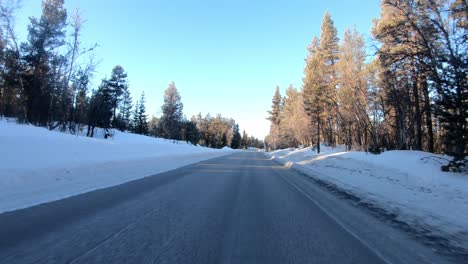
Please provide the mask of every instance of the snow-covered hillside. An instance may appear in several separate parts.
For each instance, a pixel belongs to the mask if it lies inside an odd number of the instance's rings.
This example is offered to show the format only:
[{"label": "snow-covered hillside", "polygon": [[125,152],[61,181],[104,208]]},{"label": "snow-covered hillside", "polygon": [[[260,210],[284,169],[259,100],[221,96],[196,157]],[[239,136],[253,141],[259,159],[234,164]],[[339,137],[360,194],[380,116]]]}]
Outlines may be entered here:
[{"label": "snow-covered hillside", "polygon": [[323,152],[317,155],[315,151],[309,148],[298,150],[283,150],[267,153],[277,160],[302,172],[311,177],[330,183],[339,188],[360,198],[365,202],[383,208],[389,213],[396,215],[398,219],[433,235],[449,238],[452,243],[468,250],[468,175],[440,171],[441,163],[445,163],[449,157],[418,151],[390,151],[377,155],[361,152],[345,152],[343,147],[332,148],[323,146]]},{"label": "snow-covered hillside", "polygon": [[114,137],[108,140],[71,135],[29,125],[21,125],[5,120],[0,120],[0,212],[9,211],[63,198],[97,189],[104,188],[201,161],[231,153],[231,149],[216,150],[168,140],[143,136],[115,131]]}]

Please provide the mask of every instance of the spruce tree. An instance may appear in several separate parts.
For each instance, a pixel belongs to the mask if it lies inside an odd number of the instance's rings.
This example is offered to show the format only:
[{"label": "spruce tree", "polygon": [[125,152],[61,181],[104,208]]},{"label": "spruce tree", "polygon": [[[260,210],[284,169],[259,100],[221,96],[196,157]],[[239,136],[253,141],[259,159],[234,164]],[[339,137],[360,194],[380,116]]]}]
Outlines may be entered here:
[{"label": "spruce tree", "polygon": [[162,107],[162,115],[160,119],[160,126],[162,131],[162,135],[164,138],[180,140],[181,138],[180,132],[181,128],[181,124],[183,117],[183,106],[180,95],[173,81],[166,90],[164,96],[164,103]]},{"label": "spruce tree", "polygon": [[90,103],[88,115],[88,129],[87,136],[93,137],[95,128],[98,127],[105,129],[107,133],[111,126],[112,110],[112,93],[108,88],[104,81],[99,88],[94,92],[91,98]]},{"label": "spruce tree", "polygon": [[326,134],[327,143],[333,146],[336,144],[336,133],[335,128],[337,127],[338,115],[338,111],[336,89],[337,83],[336,64],[338,60],[339,48],[339,40],[337,30],[332,19],[328,12],[326,12],[323,19],[321,28],[320,43],[319,51],[322,62],[320,65],[323,67],[322,76],[325,87],[325,99],[326,97],[324,112],[323,129]]},{"label": "spruce tree", "polygon": [[129,89],[128,84],[123,87],[122,94],[122,99],[120,104],[118,118],[117,117],[118,122],[118,126],[117,127],[122,131],[129,129],[131,116],[132,102],[132,98]]},{"label": "spruce tree", "polygon": [[272,99],[272,104],[271,109],[272,110],[268,111],[269,117],[266,119],[269,120],[271,124],[270,131],[270,143],[273,149],[275,149],[279,148],[280,144],[280,129],[281,119],[282,105],[281,107],[282,98],[280,93],[279,86],[277,86],[275,92],[275,93]]},{"label": "spruce tree", "polygon": [[234,125],[233,134],[233,138],[231,144],[231,148],[235,149],[239,149],[241,146],[241,142],[242,138],[240,132],[238,123]]},{"label": "spruce tree", "polygon": [[141,96],[139,101],[138,108],[136,111],[137,116],[136,121],[137,121],[136,128],[136,133],[144,135],[148,135],[148,125],[146,111],[146,107],[145,105],[146,101],[144,92],[142,92]]},{"label": "spruce tree", "polygon": [[[116,65],[112,70],[111,76],[107,81],[106,79],[106,84],[111,92],[112,96],[112,102],[113,114],[112,123],[113,127],[118,127],[117,123],[117,110],[119,106],[123,99],[122,95],[129,96],[127,78],[127,74],[121,65]],[[124,128],[120,127],[121,131]],[[125,91],[128,94],[124,94]]]},{"label": "spruce tree", "polygon": [[200,134],[197,128],[196,123],[192,121],[187,120],[183,122],[184,132],[184,138],[186,142],[189,142],[194,145],[198,144],[198,142],[200,139]]},{"label": "spruce tree", "polygon": [[139,123],[139,115],[140,103],[138,99],[135,103],[135,104],[132,116],[132,120],[131,124],[132,130],[134,133],[138,133]]}]

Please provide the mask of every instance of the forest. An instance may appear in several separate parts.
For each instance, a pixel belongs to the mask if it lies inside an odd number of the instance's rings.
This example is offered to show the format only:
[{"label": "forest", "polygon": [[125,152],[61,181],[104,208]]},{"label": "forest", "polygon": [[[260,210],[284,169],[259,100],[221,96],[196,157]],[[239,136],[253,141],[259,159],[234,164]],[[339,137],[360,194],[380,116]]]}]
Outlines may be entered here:
[{"label": "forest", "polygon": [[17,1],[0,1],[0,117],[16,118],[17,122],[31,124],[74,134],[83,133],[90,137],[95,136],[95,128],[101,128],[106,131],[105,137],[112,137],[113,129],[175,140],[181,140],[214,148],[230,147],[235,149],[252,147],[263,148],[263,141],[248,135],[244,130],[242,135],[235,120],[217,115],[213,117],[208,114],[204,117],[200,114],[189,119],[184,115],[181,97],[174,82],[170,83],[163,96],[162,115],[149,117],[146,111],[146,101],[144,91],[134,103],[129,87],[128,74],[122,65],[116,65],[111,71],[110,78],[103,78],[97,88],[91,86],[96,73],[97,62],[94,57],[94,51],[98,48],[98,44],[84,48],[80,38],[85,20],[79,10],[70,14],[64,6],[64,0],[43,0],[40,18],[31,17],[28,27],[28,40],[23,42],[19,40],[15,31],[15,12],[20,8]]},{"label": "forest", "polygon": [[[448,168],[456,168],[466,162],[468,130],[467,29],[468,4],[463,0],[382,0],[380,17],[374,21],[372,32],[373,43],[367,44],[364,35],[355,29],[347,29],[340,38],[331,16],[328,12],[323,17],[320,36],[315,36],[308,47],[302,87],[288,87],[284,97],[276,87],[269,113],[270,133],[265,140],[269,149],[303,146],[314,146],[320,153],[320,143],[331,146],[342,144],[349,150],[361,150],[378,153],[384,150],[419,150],[436,153],[444,153],[454,157]],[[93,56],[98,44],[84,47],[80,39],[85,20],[79,11],[69,13],[64,6],[64,0],[43,0],[41,17],[30,17],[27,42],[19,40],[15,32],[15,12],[19,9],[15,1],[0,1],[0,117],[14,117],[19,123],[26,123],[75,134],[82,132],[92,138],[97,127],[107,130],[106,136],[112,136],[113,129],[175,140],[181,140],[216,148],[227,146],[234,148],[263,147],[264,142],[239,130],[239,125],[231,118],[199,114],[190,118],[184,116],[182,100],[174,82],[169,84],[163,96],[162,115],[158,117],[146,113],[146,101],[144,92],[134,101],[130,93],[128,75],[123,66],[117,64],[110,72],[110,77],[102,79],[97,87],[92,87],[98,64]]]},{"label": "forest", "polygon": [[420,150],[435,153],[444,153],[453,157],[452,161],[441,169],[455,171],[466,163],[468,132],[468,83],[467,74],[468,52],[467,48],[468,10],[467,1],[461,0],[382,0],[380,18],[374,20],[372,31],[373,44],[371,49],[366,43],[364,35],[355,29],[347,29],[340,39],[332,18],[328,11],[323,17],[320,36],[315,36],[308,47],[302,87],[289,87],[283,97],[278,86],[273,97],[268,119],[270,123],[270,133],[266,140],[269,149],[303,146],[312,146],[320,153],[320,143],[328,146],[345,145],[348,150],[368,151],[377,154],[385,150]]}]

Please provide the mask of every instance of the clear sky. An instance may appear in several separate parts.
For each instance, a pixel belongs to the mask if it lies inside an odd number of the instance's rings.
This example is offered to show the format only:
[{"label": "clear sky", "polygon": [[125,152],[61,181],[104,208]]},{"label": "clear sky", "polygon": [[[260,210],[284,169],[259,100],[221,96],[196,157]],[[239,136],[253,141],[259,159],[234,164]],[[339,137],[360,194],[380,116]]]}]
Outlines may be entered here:
[{"label": "clear sky", "polygon": [[[320,34],[321,19],[326,10],[330,13],[341,36],[346,28],[354,26],[370,40],[370,31],[373,19],[379,16],[379,0],[286,0],[282,1],[266,0],[209,0],[203,1],[185,0],[64,0],[69,14],[76,8],[80,9],[86,21],[82,35],[82,43],[88,47],[97,42],[100,46],[94,53],[99,62],[94,85],[98,85],[99,79],[109,76],[114,65],[121,64],[127,72],[134,101],[145,90],[148,114],[160,115],[164,91],[170,82],[174,81],[181,94],[185,113],[189,118],[198,112],[216,114],[234,118],[246,132],[260,138],[269,133],[269,123],[266,119],[275,87],[279,85],[283,94],[290,83],[297,88],[301,87],[307,47],[313,37]],[[22,41],[26,40],[27,34],[28,16],[40,16],[41,0],[23,0],[17,15],[16,29]]]}]

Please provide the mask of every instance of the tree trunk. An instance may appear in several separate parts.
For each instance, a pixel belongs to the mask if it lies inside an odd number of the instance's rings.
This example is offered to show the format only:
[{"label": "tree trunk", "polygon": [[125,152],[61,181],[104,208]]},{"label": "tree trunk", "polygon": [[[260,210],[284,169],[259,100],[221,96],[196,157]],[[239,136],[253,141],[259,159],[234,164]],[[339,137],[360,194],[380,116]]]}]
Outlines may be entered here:
[{"label": "tree trunk", "polygon": [[319,155],[320,151],[320,128],[321,130],[320,123],[320,117],[318,117],[317,120],[317,152]]},{"label": "tree trunk", "polygon": [[420,107],[419,103],[420,103],[419,93],[418,86],[418,79],[417,74],[415,69],[413,69],[413,83],[412,87],[413,91],[414,103],[415,111],[414,116],[416,120],[416,132],[415,139],[416,139],[414,147],[415,150],[422,150],[422,120]]},{"label": "tree trunk", "polygon": [[428,151],[433,153],[434,151],[434,136],[433,131],[432,116],[432,112],[429,95],[427,80],[425,75],[423,75],[422,78],[421,83],[421,87],[423,92],[424,100],[424,109],[426,120],[426,127],[428,135],[427,149]]}]

